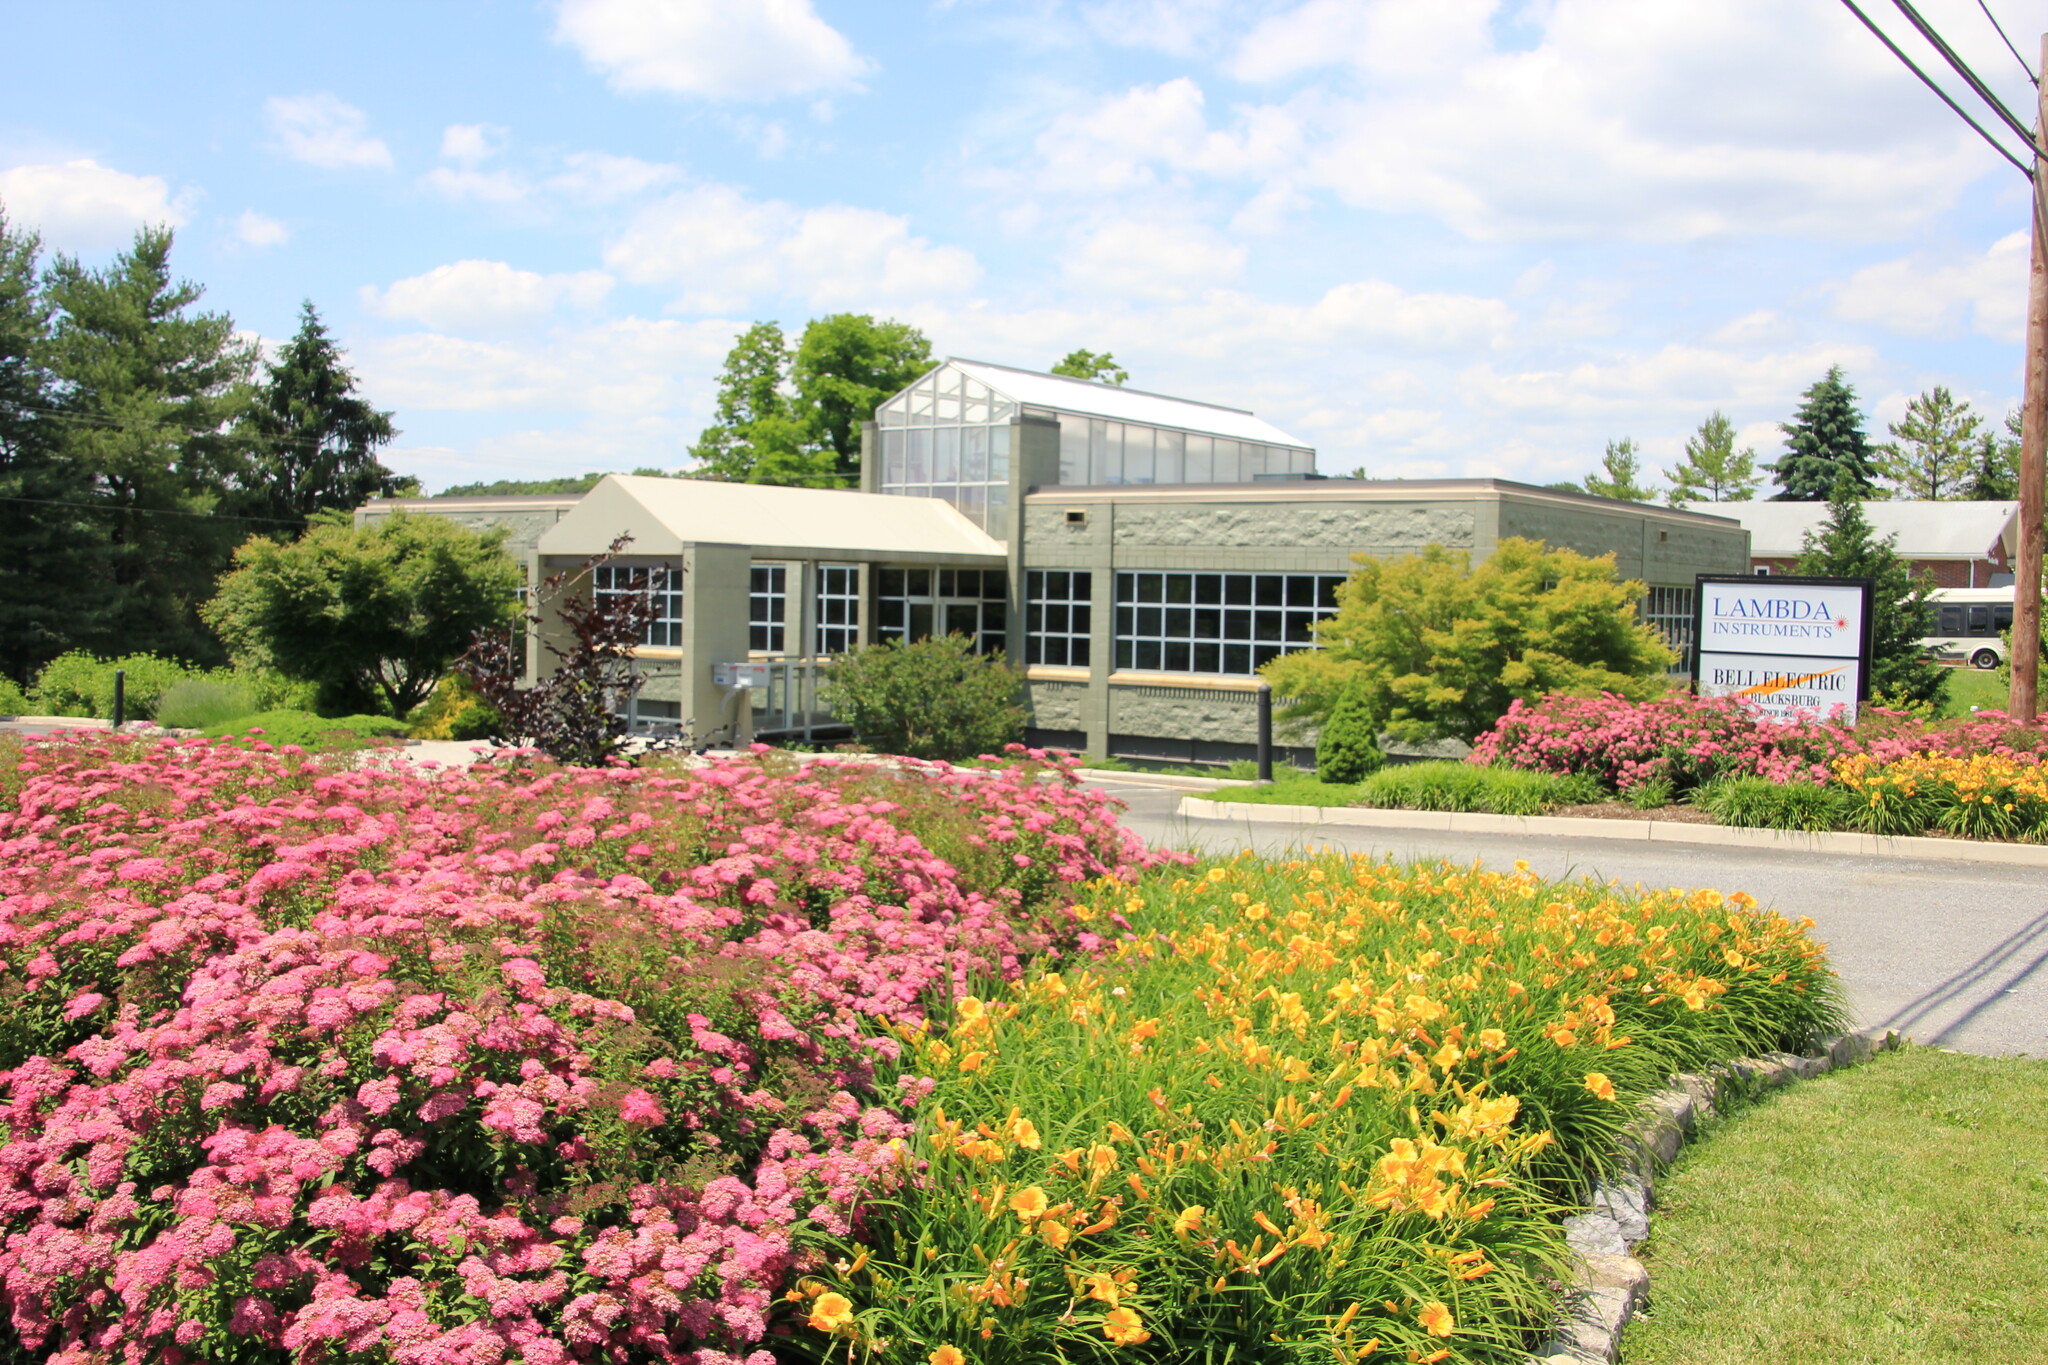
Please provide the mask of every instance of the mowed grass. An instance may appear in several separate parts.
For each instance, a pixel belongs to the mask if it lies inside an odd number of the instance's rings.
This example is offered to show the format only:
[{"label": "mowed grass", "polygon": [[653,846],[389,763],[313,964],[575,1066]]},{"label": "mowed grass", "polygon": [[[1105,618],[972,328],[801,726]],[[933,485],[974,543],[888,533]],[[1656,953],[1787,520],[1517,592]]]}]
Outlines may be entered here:
[{"label": "mowed grass", "polygon": [[1652,1274],[1649,1310],[1626,1330],[1622,1358],[1630,1365],[1855,1365],[1859,1362],[2048,1362],[2048,1062],[1985,1058],[1910,1048],[1786,1090],[1714,1126],[1660,1183],[1651,1239],[1639,1252]]},{"label": "mowed grass", "polygon": [[1974,707],[1981,710],[2005,710],[2009,701],[2009,686],[2001,681],[1996,670],[1980,670],[1968,667],[1950,668],[1941,715],[1945,717],[1967,716]]}]

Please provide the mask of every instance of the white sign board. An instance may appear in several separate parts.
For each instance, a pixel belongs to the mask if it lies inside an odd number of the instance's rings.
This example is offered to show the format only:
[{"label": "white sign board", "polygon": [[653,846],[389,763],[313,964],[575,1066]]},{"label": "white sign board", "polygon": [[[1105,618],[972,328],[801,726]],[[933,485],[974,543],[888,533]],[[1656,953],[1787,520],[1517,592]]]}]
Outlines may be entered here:
[{"label": "white sign board", "polygon": [[740,688],[765,689],[769,686],[770,667],[767,663],[713,663],[713,684],[722,688],[736,689]]},{"label": "white sign board", "polygon": [[1788,580],[1770,577],[1716,579],[1702,576],[1697,584],[1697,621],[1694,678],[1699,696],[1742,696],[1764,713],[1778,719],[1838,719],[1854,724],[1860,700],[1867,694],[1869,583],[1855,580]]}]

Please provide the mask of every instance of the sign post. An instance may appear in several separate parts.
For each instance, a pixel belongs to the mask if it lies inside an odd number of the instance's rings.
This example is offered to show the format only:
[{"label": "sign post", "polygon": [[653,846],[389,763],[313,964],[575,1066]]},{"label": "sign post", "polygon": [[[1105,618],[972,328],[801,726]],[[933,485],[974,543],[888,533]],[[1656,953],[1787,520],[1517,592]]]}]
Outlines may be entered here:
[{"label": "sign post", "polygon": [[1692,679],[1698,696],[1740,696],[1774,719],[1837,719],[1853,725],[1861,702],[1869,698],[1872,581],[1865,579],[1831,579],[1775,576],[1751,577],[1699,575],[1696,581]]}]

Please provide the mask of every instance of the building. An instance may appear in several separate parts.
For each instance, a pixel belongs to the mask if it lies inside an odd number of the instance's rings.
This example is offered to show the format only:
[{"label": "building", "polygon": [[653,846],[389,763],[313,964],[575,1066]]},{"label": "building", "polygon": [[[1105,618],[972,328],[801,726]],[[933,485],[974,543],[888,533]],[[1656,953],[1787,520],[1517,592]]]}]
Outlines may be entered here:
[{"label": "building", "polygon": [[[1917,576],[1931,578],[1936,588],[2010,587],[2019,543],[2018,502],[1899,500],[1865,502],[1862,509],[1878,537],[1896,536],[1896,551]],[[1734,503],[1688,502],[1687,509],[1737,519],[1751,534],[1750,566],[1756,574],[1793,574],[1807,535],[1818,531],[1827,517],[1826,502],[1755,501]]]},{"label": "building", "polygon": [[[1258,666],[1277,655],[1314,646],[1313,622],[1330,612],[1355,554],[1402,555],[1439,543],[1484,559],[1502,538],[1524,536],[1590,554],[1614,553],[1620,574],[1646,583],[1645,614],[1677,644],[1686,642],[1696,574],[1746,572],[1750,537],[1738,522],[1714,513],[1626,503],[1495,479],[1360,481],[1319,477],[1313,448],[1244,411],[971,361],[949,360],[882,405],[863,432],[863,491],[832,491],[613,476],[579,499],[404,499],[367,504],[358,522],[401,508],[488,522],[496,502],[519,521],[531,583],[602,552],[620,532],[634,537],[625,556],[600,569],[594,591],[663,593],[663,618],[649,634],[641,720],[688,720],[699,737],[728,741],[746,731],[718,666],[752,661],[766,681],[750,692],[755,732],[805,730],[825,719],[814,702],[819,660],[854,644],[958,631],[1025,664],[1034,742],[1119,757],[1223,762],[1253,753]],[[529,660],[542,668],[546,641],[534,641]]]}]

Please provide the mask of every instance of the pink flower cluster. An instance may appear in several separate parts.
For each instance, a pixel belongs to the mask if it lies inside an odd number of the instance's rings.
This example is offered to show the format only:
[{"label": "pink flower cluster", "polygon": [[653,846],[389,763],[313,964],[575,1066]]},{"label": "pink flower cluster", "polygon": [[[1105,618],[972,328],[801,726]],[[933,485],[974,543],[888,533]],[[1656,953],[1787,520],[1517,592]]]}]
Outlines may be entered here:
[{"label": "pink flower cluster", "polygon": [[778,767],[763,756],[677,773],[511,768],[434,775],[335,769],[287,749],[98,740],[32,745],[0,817],[0,1236],[0,1303],[24,1349],[52,1362],[197,1361],[271,1351],[305,1360],[378,1359],[413,1365],[637,1359],[766,1365],[780,1291],[860,1223],[863,1197],[896,1181],[917,1082],[878,1094],[873,1065],[931,1002],[1083,942],[1063,892],[1086,879],[1128,874],[1154,860],[1114,819],[1114,805],[1044,760],[997,771],[933,766],[908,775],[850,762]]},{"label": "pink flower cluster", "polygon": [[1762,776],[1777,781],[1828,781],[1834,760],[1863,752],[1887,762],[1914,752],[2036,754],[2048,751],[2048,729],[2011,720],[2000,712],[1981,712],[1962,720],[1928,723],[1897,713],[1868,707],[1859,725],[1849,727],[1819,719],[1788,722],[1768,718],[1740,699],[1670,695],[1641,703],[1604,693],[1596,697],[1548,696],[1532,704],[1517,699],[1506,714],[1476,741],[1470,762],[1550,772],[1590,774],[1623,793],[1643,782],[1664,778],[1683,791],[1725,774]]}]

